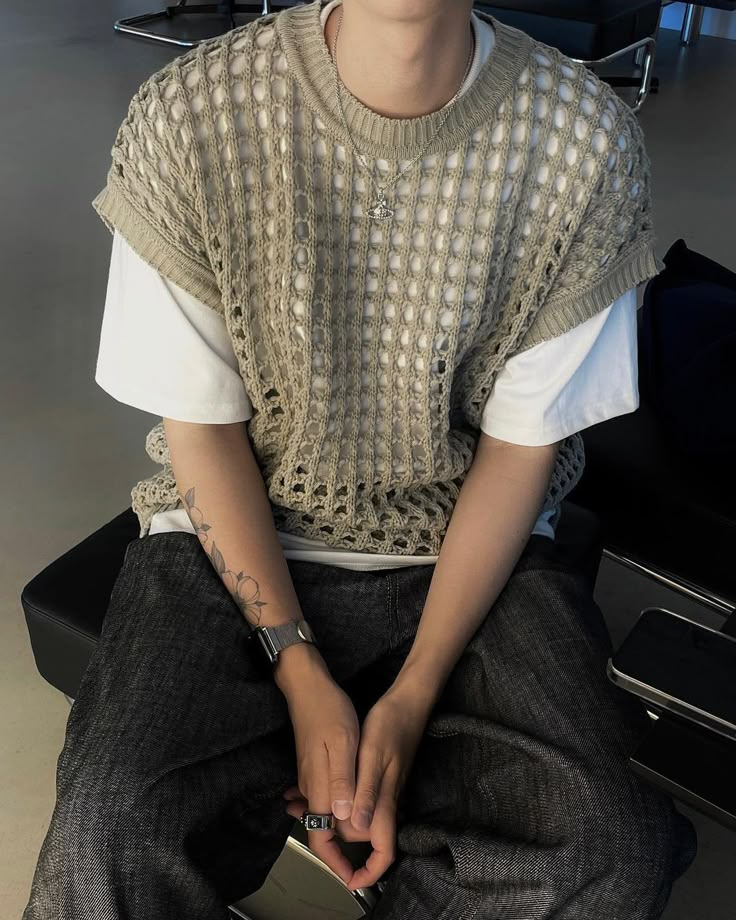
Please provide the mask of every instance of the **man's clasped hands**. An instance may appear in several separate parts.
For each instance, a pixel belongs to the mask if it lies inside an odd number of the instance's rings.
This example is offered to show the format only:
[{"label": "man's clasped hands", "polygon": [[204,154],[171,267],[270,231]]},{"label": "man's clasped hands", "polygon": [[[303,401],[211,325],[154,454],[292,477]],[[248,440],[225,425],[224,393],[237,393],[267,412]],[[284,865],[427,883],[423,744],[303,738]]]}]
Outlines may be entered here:
[{"label": "man's clasped hands", "polygon": [[[374,704],[360,725],[352,700],[335,682],[322,662],[315,655],[308,679],[302,671],[301,691],[285,689],[297,750],[298,784],[285,791],[286,811],[298,820],[305,811],[336,815],[336,829],[308,831],[309,848],[353,890],[375,884],[394,861],[396,853],[396,822],[397,804],[432,708],[408,681],[397,680]],[[347,842],[370,841],[372,851],[365,865],[356,870],[338,845],[337,836]]]}]

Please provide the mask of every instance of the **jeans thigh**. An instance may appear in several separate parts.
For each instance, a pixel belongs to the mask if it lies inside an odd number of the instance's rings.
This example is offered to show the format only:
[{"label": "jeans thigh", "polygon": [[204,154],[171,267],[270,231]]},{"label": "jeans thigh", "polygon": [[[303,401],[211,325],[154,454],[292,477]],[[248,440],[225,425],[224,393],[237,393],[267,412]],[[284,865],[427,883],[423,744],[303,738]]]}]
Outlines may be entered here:
[{"label": "jeans thigh", "polygon": [[[399,858],[387,873],[386,901],[376,914],[382,918],[447,917],[567,917],[654,918],[660,915],[673,879],[694,856],[694,832],[689,822],[675,810],[670,798],[634,775],[627,759],[649,726],[644,706],[607,680],[606,662],[612,648],[603,617],[583,573],[567,566],[552,542],[541,536],[531,538],[510,576],[453,669],[432,712],[402,794],[398,834]],[[398,606],[408,648],[428,584],[409,569],[398,580]]]},{"label": "jeans thigh", "polygon": [[595,834],[621,825],[622,810],[636,802],[671,811],[664,795],[634,775],[628,760],[649,729],[649,720],[642,702],[611,683],[605,669],[613,648],[603,615],[582,572],[569,566],[561,557],[553,540],[533,535],[505,585],[451,673],[429,721],[414,783],[407,792],[415,818],[429,806],[434,816],[484,825],[517,838],[550,844],[580,835],[580,824],[596,818]]},{"label": "jeans thigh", "polygon": [[132,540],[114,586],[97,645],[84,674],[67,723],[66,738],[59,762],[59,776],[73,784],[78,771],[93,763],[100,782],[108,783],[109,794],[132,795],[176,766],[202,760],[281,731],[280,743],[289,743],[288,711],[283,695],[264,669],[256,668],[249,642],[249,627],[193,533],[165,532]]},{"label": "jeans thigh", "polygon": [[[434,709],[427,729],[430,736],[449,729],[453,718],[481,719],[555,746],[573,756],[627,756],[649,727],[648,719],[641,703],[611,683],[605,671],[612,647],[605,621],[584,574],[566,564],[551,539],[533,534],[509,578],[454,667]],[[404,649],[410,647],[424,600],[420,587],[408,584],[407,593],[399,577],[397,604],[401,609]]]},{"label": "jeans thigh", "polygon": [[[99,765],[102,751],[112,765],[124,758],[129,778],[146,786],[177,765],[190,764],[268,737],[293,751],[293,735],[286,700],[250,636],[252,630],[205,552],[197,536],[188,532],[164,532],[137,538],[129,545],[104,618],[101,634],[70,713],[62,762],[70,761],[64,775],[72,779],[74,762],[81,765],[91,758]],[[334,679],[346,685],[385,653],[390,643],[386,580],[378,574],[289,559],[289,569],[302,611],[315,630],[323,656]]]}]

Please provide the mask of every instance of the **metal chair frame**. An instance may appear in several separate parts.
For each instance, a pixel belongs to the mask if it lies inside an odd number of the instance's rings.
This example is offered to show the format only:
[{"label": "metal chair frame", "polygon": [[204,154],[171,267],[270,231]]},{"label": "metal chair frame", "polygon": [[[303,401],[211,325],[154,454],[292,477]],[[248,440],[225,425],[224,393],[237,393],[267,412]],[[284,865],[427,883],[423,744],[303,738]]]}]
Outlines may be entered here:
[{"label": "metal chair frame", "polygon": [[633,52],[635,65],[641,67],[641,74],[639,78],[616,77],[606,81],[613,86],[638,86],[636,101],[631,110],[638,113],[650,93],[658,90],[658,80],[653,77],[653,67],[657,41],[654,34],[631,44],[602,58],[590,60],[575,58],[570,59],[591,69],[617,59]]},{"label": "metal chair frame", "polygon": [[[686,3],[680,35],[680,44],[683,46],[691,46],[696,44],[701,36],[703,20],[706,7],[712,7],[713,4]],[[669,6],[678,0],[666,0],[662,6]]]},{"label": "metal chair frame", "polygon": [[145,24],[161,20],[170,20],[181,14],[221,14],[230,18],[231,28],[235,28],[234,14],[249,14],[254,18],[270,14],[273,10],[271,0],[261,0],[261,3],[238,3],[225,0],[225,2],[202,4],[194,6],[187,6],[187,0],[180,0],[177,4],[156,12],[118,19],[114,24],[114,29],[123,34],[184,48],[190,48],[210,39],[187,39],[163,35],[141,27]]},{"label": "metal chair frame", "polygon": [[702,24],[705,10],[704,6],[693,3],[686,4],[681,33],[681,45],[688,46],[696,44],[700,36],[702,28]]}]

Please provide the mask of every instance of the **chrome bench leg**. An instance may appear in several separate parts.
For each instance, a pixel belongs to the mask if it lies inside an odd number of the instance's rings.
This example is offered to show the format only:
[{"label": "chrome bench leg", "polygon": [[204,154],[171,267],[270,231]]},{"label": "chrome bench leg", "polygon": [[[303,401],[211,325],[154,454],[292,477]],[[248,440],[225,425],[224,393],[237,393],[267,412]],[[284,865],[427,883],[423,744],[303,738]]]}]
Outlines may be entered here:
[{"label": "chrome bench leg", "polygon": [[692,3],[686,5],[681,33],[681,45],[688,46],[696,44],[701,34],[702,23],[704,14],[704,7],[698,4]]},{"label": "chrome bench leg", "polygon": [[634,112],[638,112],[642,106],[648,95],[651,87],[653,71],[655,48],[656,50],[656,41],[653,37],[650,41],[639,50],[643,53],[643,59],[641,63],[641,83],[637,95],[636,101],[632,109]]}]

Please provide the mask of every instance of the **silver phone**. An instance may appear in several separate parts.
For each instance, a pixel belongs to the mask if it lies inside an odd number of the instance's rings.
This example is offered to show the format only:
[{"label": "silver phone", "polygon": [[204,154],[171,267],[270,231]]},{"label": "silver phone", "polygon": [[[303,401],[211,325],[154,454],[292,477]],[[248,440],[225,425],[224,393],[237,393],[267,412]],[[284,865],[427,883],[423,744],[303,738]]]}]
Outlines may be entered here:
[{"label": "silver phone", "polygon": [[736,638],[702,625],[663,608],[651,607],[644,609],[629,635],[608,662],[607,674],[614,683],[642,698],[657,709],[669,711],[736,741]]}]

